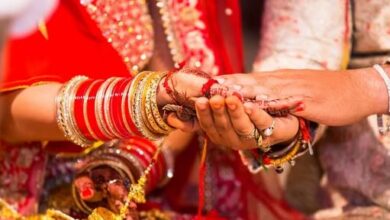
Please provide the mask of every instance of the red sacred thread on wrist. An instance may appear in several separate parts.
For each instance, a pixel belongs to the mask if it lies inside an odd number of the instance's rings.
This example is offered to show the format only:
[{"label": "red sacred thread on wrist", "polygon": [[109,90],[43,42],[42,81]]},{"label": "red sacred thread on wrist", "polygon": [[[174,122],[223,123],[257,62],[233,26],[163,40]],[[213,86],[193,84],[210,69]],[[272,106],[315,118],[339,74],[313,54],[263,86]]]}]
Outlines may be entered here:
[{"label": "red sacred thread on wrist", "polygon": [[165,77],[163,84],[164,87],[168,95],[169,95],[174,91],[170,88],[169,84],[169,80],[172,76],[174,72],[175,71],[170,70],[172,71],[169,71]]},{"label": "red sacred thread on wrist", "polygon": [[210,92],[211,88],[214,84],[218,83],[218,81],[214,79],[210,79],[204,84],[203,85],[201,89],[201,94],[206,97],[209,97],[210,96]]},{"label": "red sacred thread on wrist", "polygon": [[306,143],[310,143],[311,139],[311,136],[308,123],[310,122],[302,118],[298,118],[299,122],[299,128],[302,134],[302,138]]},{"label": "red sacred thread on wrist", "polygon": [[264,154],[263,153],[262,160],[262,161],[264,165],[267,165],[271,164],[271,160],[268,155]]},{"label": "red sacred thread on wrist", "polygon": [[173,75],[176,71],[175,68],[174,70],[170,70],[165,77],[163,84],[164,87],[168,95],[176,102],[176,99],[173,93],[174,90],[170,87],[169,82],[170,80],[173,83],[171,79]]}]

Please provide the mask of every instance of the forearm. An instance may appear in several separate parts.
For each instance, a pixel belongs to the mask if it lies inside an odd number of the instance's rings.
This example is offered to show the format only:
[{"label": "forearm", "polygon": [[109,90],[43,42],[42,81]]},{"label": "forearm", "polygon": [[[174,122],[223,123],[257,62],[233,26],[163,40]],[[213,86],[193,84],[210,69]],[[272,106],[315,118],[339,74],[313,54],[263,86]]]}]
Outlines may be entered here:
[{"label": "forearm", "polygon": [[166,123],[160,114],[161,108],[167,104],[187,105],[188,98],[200,96],[202,86],[208,79],[196,72],[184,70],[170,74],[170,78],[161,72],[142,72],[132,79],[118,77],[105,80],[96,80],[81,76],[74,78],[62,86],[61,84],[50,84],[31,87],[10,93],[5,93],[0,96],[4,106],[0,115],[1,126],[2,130],[0,138],[10,142],[57,140],[71,140],[75,143],[84,146],[90,145],[97,140],[105,141],[115,139],[125,139],[134,135],[142,135],[153,140],[166,135],[172,130]]},{"label": "forearm", "polygon": [[[57,124],[56,117],[56,97],[62,85],[53,83],[44,85],[34,86],[24,89],[0,95],[0,103],[2,103],[2,109],[0,115],[1,130],[0,139],[10,142],[41,141],[46,140],[57,141],[66,139]],[[163,103],[169,102],[169,97],[164,93],[158,93],[160,94],[158,99]]]},{"label": "forearm", "polygon": [[[66,140],[62,132],[57,125],[56,116],[56,98],[62,85],[53,83],[44,85],[34,86],[24,89],[0,95],[0,103],[2,103],[2,108],[0,112],[0,124],[1,126],[0,139],[10,142],[41,141],[47,140],[54,141]],[[165,93],[160,92],[158,98],[161,103],[168,103],[170,99],[168,95]],[[163,87],[158,90],[163,91]]]},{"label": "forearm", "polygon": [[0,117],[1,128],[0,139],[10,142],[37,141],[50,140],[64,140],[64,136],[59,129],[56,122],[56,106],[55,99],[62,84],[53,84],[55,83],[30,87],[25,89],[3,94],[0,95],[0,101],[2,104],[2,110]]}]

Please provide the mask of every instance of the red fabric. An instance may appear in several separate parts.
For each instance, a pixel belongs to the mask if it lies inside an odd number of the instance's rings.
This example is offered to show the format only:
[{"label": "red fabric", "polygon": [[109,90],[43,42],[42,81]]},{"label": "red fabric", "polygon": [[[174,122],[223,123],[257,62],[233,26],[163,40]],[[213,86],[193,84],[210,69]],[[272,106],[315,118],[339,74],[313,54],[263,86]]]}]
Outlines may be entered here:
[{"label": "red fabric", "polygon": [[111,46],[101,34],[95,23],[91,19],[85,10],[84,6],[80,5],[79,0],[68,0],[60,2],[58,9],[46,23],[49,37],[47,41],[38,30],[34,33],[22,39],[14,39],[10,41],[7,46],[6,57],[7,62],[5,67],[4,82],[0,87],[0,91],[13,89],[21,86],[25,86],[46,81],[54,81],[63,82],[68,80],[72,77],[80,74],[88,76],[92,78],[107,78],[114,74],[117,76],[129,76],[129,72],[118,54]]},{"label": "red fabric", "polygon": [[[46,24],[48,31],[48,41],[38,31],[22,39],[13,39],[8,43],[6,56],[7,60],[4,81],[0,88],[2,90],[9,90],[45,81],[54,81],[63,82],[78,74],[86,75],[92,78],[107,78],[114,75],[131,77],[121,58],[101,34],[97,27],[78,0],[62,0],[58,8]],[[200,0],[198,7],[202,10],[202,18],[206,25],[207,37],[207,45],[213,50],[220,73],[224,74],[243,71],[243,63],[242,42],[239,4],[237,0],[213,1]],[[183,194],[190,178],[190,171],[196,161],[197,143],[193,143],[176,161],[177,166],[174,179],[167,186],[165,199],[169,200],[171,207],[178,211],[190,211],[196,214],[196,207],[185,206],[188,202]],[[279,217],[278,211],[273,211],[276,207],[291,213],[292,218],[285,219],[295,219],[296,213],[292,211],[281,201],[273,199],[260,185],[256,185],[246,173],[239,169],[244,167],[238,159],[226,163],[235,169],[238,180],[243,186],[242,198],[245,208],[247,204],[245,194],[252,193],[260,201],[274,212],[275,216]],[[209,215],[209,219],[221,219],[214,212]],[[233,13],[227,16],[226,9],[230,9]],[[247,213],[241,213],[242,218],[246,219]],[[69,149],[69,145],[65,147],[60,147],[56,148]],[[216,166],[221,165],[216,162]]]}]

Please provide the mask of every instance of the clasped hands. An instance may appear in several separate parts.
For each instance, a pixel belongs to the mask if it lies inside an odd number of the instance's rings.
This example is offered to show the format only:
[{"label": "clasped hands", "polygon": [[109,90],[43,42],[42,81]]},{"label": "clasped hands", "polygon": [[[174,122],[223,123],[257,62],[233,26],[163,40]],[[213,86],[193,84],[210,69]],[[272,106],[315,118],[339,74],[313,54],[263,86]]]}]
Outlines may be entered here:
[{"label": "clasped hands", "polygon": [[[196,116],[194,120],[188,121],[183,120],[174,113],[169,114],[168,118],[168,122],[171,126],[184,131],[203,131],[214,144],[236,150],[248,149],[257,147],[256,140],[253,136],[255,129],[261,132],[269,128],[273,129],[272,135],[266,138],[268,146],[281,143],[287,143],[293,139],[298,132],[299,126],[298,119],[291,114],[303,108],[300,97],[283,97],[273,96],[271,91],[267,89],[267,85],[261,85],[263,91],[255,95],[248,92],[253,84],[254,78],[251,78],[250,74],[245,74],[246,78],[236,83],[237,75],[228,75],[214,78],[218,83],[213,84],[209,90],[213,91],[209,97],[205,97],[204,94],[199,93],[208,80],[196,75],[181,77],[179,72],[178,76],[174,76],[172,84],[176,89],[178,94],[187,94],[186,99],[191,101],[193,108],[196,112]],[[177,103],[179,106],[183,103]]]}]

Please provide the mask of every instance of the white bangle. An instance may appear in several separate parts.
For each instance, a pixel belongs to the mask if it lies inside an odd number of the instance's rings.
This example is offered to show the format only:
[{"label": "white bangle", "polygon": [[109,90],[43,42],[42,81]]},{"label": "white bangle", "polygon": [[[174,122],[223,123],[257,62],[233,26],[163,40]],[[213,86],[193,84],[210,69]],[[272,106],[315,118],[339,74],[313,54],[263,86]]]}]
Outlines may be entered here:
[{"label": "white bangle", "polygon": [[[390,79],[387,72],[383,69],[383,67],[377,64],[376,63],[373,67],[376,71],[382,78],[387,88],[388,96],[388,113],[390,113]],[[379,133],[382,135],[386,135],[390,130],[390,124],[388,118],[389,117],[386,117],[382,114],[378,114],[377,117],[377,122]]]},{"label": "white bangle", "polygon": [[377,64],[376,63],[373,67],[376,71],[382,78],[387,88],[388,96],[388,112],[390,112],[390,79],[387,72],[383,69],[383,67]]}]

